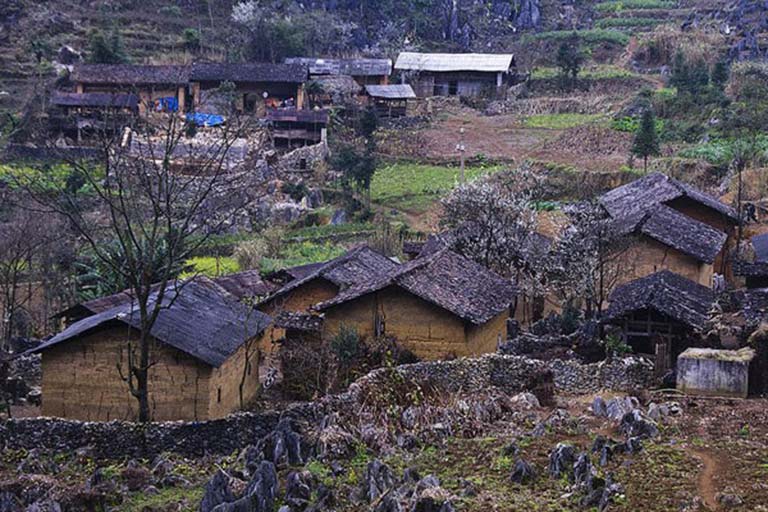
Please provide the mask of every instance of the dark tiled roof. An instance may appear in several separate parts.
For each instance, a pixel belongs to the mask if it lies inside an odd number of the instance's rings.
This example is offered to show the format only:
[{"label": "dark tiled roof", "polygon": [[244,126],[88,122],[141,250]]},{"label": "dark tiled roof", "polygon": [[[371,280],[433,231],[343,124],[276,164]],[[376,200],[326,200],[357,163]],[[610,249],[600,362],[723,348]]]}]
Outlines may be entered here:
[{"label": "dark tiled roof", "polygon": [[324,279],[336,285],[342,290],[351,286],[386,274],[398,267],[397,263],[366,246],[361,246],[350,251],[313,269],[302,277],[289,282],[270,296],[266,298],[264,302],[270,301],[315,279]]},{"label": "dark tiled roof", "polygon": [[[164,300],[171,306],[161,309],[151,331],[153,337],[211,366],[218,367],[230,357],[245,341],[263,332],[269,324],[270,318],[259,311],[250,311],[222,288],[208,278],[195,278],[176,291],[170,286]],[[136,305],[123,304],[86,318],[75,323],[37,348],[35,352],[43,351],[50,347],[79,337],[95,329],[112,324],[122,324],[137,328],[139,324],[139,315]]]},{"label": "dark tiled roof", "polygon": [[447,249],[444,249],[402,265],[383,277],[368,279],[339,293],[335,298],[317,305],[317,310],[323,310],[391,286],[397,286],[422,299],[438,306],[463,319],[478,325],[483,324],[510,306],[516,296],[516,289],[511,283],[484,267]]},{"label": "dark tiled roof", "polygon": [[55,91],[51,97],[51,103],[58,106],[91,107],[125,108],[134,110],[137,109],[139,100],[138,96],[131,94],[103,93],[81,93],[83,94]]},{"label": "dark tiled roof", "polygon": [[600,197],[600,203],[613,218],[621,218],[649,210],[659,204],[664,204],[679,198],[685,197],[720,213],[735,222],[739,219],[736,211],[716,198],[689,185],[669,177],[661,173],[651,173],[644,177],[609,191]]},{"label": "dark tiled roof", "polygon": [[625,217],[618,218],[614,222],[614,229],[620,234],[639,233],[647,236],[665,245],[673,248],[702,262],[712,263],[721,251],[727,239],[726,234],[702,222],[693,219],[664,205],[656,205],[651,210],[643,212],[635,212]]},{"label": "dark tiled roof", "polygon": [[323,325],[323,317],[309,313],[304,313],[287,311],[283,311],[276,316],[274,325],[279,328],[310,332],[321,332]]},{"label": "dark tiled roof", "polygon": [[247,297],[263,297],[274,291],[275,286],[270,283],[263,281],[258,270],[249,270],[216,278],[214,282],[239,299]]},{"label": "dark tiled roof", "polygon": [[715,299],[713,290],[683,277],[668,270],[664,270],[630,282],[615,289],[611,295],[609,307],[603,318],[604,322],[617,321],[632,311],[647,310],[654,310],[680,322],[696,330],[701,329],[709,318],[709,314]]},{"label": "dark tiled roof", "polygon": [[274,109],[267,111],[267,120],[275,122],[293,122],[310,123],[327,124],[328,120],[328,112],[325,110],[307,110],[291,108],[292,109]]},{"label": "dark tiled roof", "polygon": [[749,277],[768,277],[768,263],[761,263],[742,261],[738,260],[733,263],[734,274],[738,276]]},{"label": "dark tiled roof", "polygon": [[738,290],[734,292],[737,300],[740,305],[745,318],[749,321],[758,323],[766,320],[768,316],[768,289],[750,289],[748,290]]},{"label": "dark tiled roof", "polygon": [[193,65],[190,74],[190,80],[195,81],[211,81],[215,82],[224,81],[251,83],[276,82],[283,83],[302,83],[307,80],[308,70],[305,65],[297,64],[246,63],[199,63]]},{"label": "dark tiled roof", "polygon": [[189,66],[161,65],[100,64],[81,64],[75,66],[72,72],[71,79],[75,82],[79,82],[92,84],[131,85],[170,84],[178,85],[187,84],[189,77]]},{"label": "dark tiled roof", "polygon": [[286,64],[300,64],[308,66],[310,75],[339,75],[362,76],[387,76],[391,74],[392,63],[391,59],[332,59],[316,58],[297,57],[284,59]]}]

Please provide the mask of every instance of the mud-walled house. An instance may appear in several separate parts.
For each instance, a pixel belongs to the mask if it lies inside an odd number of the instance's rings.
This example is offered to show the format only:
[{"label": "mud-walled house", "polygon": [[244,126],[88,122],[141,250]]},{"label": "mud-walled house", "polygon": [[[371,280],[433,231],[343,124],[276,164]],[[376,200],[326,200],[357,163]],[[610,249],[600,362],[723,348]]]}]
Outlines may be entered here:
[{"label": "mud-walled house", "polygon": [[739,216],[736,211],[716,198],[693,187],[660,173],[653,173],[628,184],[614,189],[601,196],[599,202],[610,217],[614,219],[619,232],[635,234],[641,241],[634,250],[627,251],[626,257],[622,263],[626,266],[627,280],[665,269],[675,272],[706,286],[713,286],[713,274],[720,274],[730,281],[733,276],[732,263],[727,255],[735,242],[735,234]]},{"label": "mud-walled house", "polygon": [[[285,280],[285,284],[267,297],[258,305],[259,310],[274,318],[292,322],[290,326],[295,326],[294,318],[280,314],[287,313],[308,314],[316,304],[333,299],[340,293],[360,283],[381,277],[397,268],[399,264],[364,245],[353,249],[338,257],[320,265],[314,264],[282,272],[278,277]],[[285,336],[287,323],[277,321],[270,331],[263,339],[262,348],[264,352],[272,351],[274,343]]]},{"label": "mud-walled house", "polygon": [[387,85],[371,85],[364,87],[369,100],[369,104],[374,107],[379,117],[384,118],[397,118],[406,116],[408,113],[408,107],[409,101],[416,99],[416,95],[410,85],[406,84],[391,84]]},{"label": "mud-walled house", "polygon": [[311,80],[322,79],[328,77],[349,76],[361,87],[368,85],[384,85],[388,83],[392,68],[392,61],[388,59],[354,58],[344,59],[312,58],[302,57],[285,58],[285,64],[297,64],[307,66]]},{"label": "mud-walled house", "polygon": [[[149,385],[151,417],[157,421],[182,420],[192,421],[223,417],[251,401],[259,388],[258,366],[259,362],[258,341],[271,321],[266,315],[245,306],[223,288],[207,278],[200,277],[179,286],[171,285],[164,299],[166,303],[151,330]],[[135,302],[129,301],[79,320],[36,349],[42,356],[42,415],[84,420],[131,420],[137,418],[137,403],[124,379],[128,371],[128,356],[131,345],[137,351],[139,316]],[[155,293],[150,300],[158,300]]]},{"label": "mud-walled house", "polygon": [[444,249],[401,265],[386,275],[365,280],[347,288],[334,297],[316,305],[313,309],[324,315],[323,339],[331,339],[344,327],[353,328],[361,335],[369,337],[390,337],[422,359],[437,359],[494,352],[500,342],[506,339],[506,326],[517,291],[511,283],[484,267],[449,250]]},{"label": "mud-walled house", "polygon": [[715,299],[712,289],[670,271],[664,270],[617,287],[610,296],[610,304],[602,320],[604,324],[617,326],[622,339],[631,347],[634,353],[646,356],[655,361],[657,376],[661,377],[674,366],[678,356],[689,347],[699,345],[702,331],[709,318]]},{"label": "mud-walled house", "polygon": [[514,84],[516,73],[516,60],[513,54],[447,53],[429,53],[401,52],[395,64],[395,70],[399,72],[402,83],[410,84],[418,97],[443,96],[502,96],[504,89]]},{"label": "mud-walled house", "polygon": [[238,64],[230,63],[199,63],[192,66],[190,73],[190,88],[195,111],[205,113],[221,113],[221,96],[220,87],[225,83],[233,83],[235,87],[234,94],[234,101],[236,109],[241,112],[264,116],[269,109],[283,107],[304,108],[304,85],[308,78],[308,71],[306,65],[296,64],[245,63]]},{"label": "mud-walled house", "polygon": [[103,93],[131,95],[138,97],[138,109],[141,114],[154,111],[171,112],[184,112],[187,105],[187,86],[189,75],[189,68],[185,66],[165,65],[94,64],[79,64],[74,67],[69,79],[74,85],[74,93],[83,99],[97,98],[89,95],[95,93]]}]

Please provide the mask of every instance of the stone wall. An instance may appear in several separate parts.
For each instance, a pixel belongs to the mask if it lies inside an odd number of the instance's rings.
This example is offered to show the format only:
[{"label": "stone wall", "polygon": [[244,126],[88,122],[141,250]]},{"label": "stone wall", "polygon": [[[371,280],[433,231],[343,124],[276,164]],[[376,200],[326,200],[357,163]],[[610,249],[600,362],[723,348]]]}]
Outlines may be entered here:
[{"label": "stone wall", "polygon": [[[375,370],[354,383],[343,393],[326,397],[316,402],[295,405],[283,411],[282,415],[317,424],[324,418],[354,412],[355,417],[363,418],[370,413],[366,399],[374,394],[386,393],[389,385],[417,384],[443,395],[455,393],[465,396],[511,395],[528,390],[537,384],[536,378],[551,369],[558,392],[585,393],[600,390],[630,391],[651,384],[653,367],[636,358],[621,359],[589,365],[581,365],[575,361],[541,361],[518,356],[489,354],[478,358],[465,358],[448,361],[432,361]],[[281,414],[271,413],[237,413],[222,419],[203,422],[173,422],[144,425],[126,422],[84,422],[48,418],[12,419],[0,425],[0,449],[26,449],[39,448],[52,451],[70,451],[88,447],[93,456],[99,458],[151,458],[160,453],[169,451],[192,457],[207,453],[228,454],[253,443],[274,429]],[[405,410],[409,404],[400,404]],[[393,379],[393,371],[399,377]]]}]

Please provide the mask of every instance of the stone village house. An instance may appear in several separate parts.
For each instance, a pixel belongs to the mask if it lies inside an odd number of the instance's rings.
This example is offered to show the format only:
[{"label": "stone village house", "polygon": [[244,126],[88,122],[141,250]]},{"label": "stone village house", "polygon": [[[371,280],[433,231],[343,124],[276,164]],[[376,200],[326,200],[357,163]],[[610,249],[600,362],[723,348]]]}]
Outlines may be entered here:
[{"label": "stone village house", "polygon": [[[258,342],[271,321],[266,315],[245,306],[221,286],[201,276],[186,283],[176,292],[170,285],[166,298],[168,305],[161,310],[151,331],[152,343],[149,384],[152,419],[156,421],[182,420],[196,421],[223,417],[251,401],[259,390],[259,361]],[[42,355],[42,414],[89,421],[132,420],[137,416],[137,403],[123,378],[127,373],[128,341],[137,341],[138,309],[133,301],[121,302],[115,298],[116,305],[80,319],[34,350]]]}]

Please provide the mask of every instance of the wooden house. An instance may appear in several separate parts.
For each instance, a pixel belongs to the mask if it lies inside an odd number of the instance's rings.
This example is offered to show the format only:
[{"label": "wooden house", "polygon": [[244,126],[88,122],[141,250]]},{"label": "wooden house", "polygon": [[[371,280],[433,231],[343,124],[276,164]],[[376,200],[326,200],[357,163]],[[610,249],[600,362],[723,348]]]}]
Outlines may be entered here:
[{"label": "wooden house", "polygon": [[291,148],[320,143],[326,141],[327,135],[328,112],[324,110],[303,110],[292,108],[268,109],[266,118],[269,123],[275,146]]},{"label": "wooden house", "polygon": [[621,336],[635,353],[647,356],[655,361],[657,375],[662,376],[673,367],[678,355],[691,345],[697,344],[702,330],[709,317],[715,299],[714,290],[667,270],[663,271],[632,281],[616,288],[610,296],[610,304],[602,320],[604,324],[616,325],[620,328]]},{"label": "wooden house", "polygon": [[[163,306],[151,331],[151,367],[149,371],[149,388],[152,419],[156,421],[183,420],[192,421],[223,417],[254,399],[259,387],[257,342],[271,321],[267,316],[257,311],[251,311],[221,287],[207,278],[195,278],[177,289],[175,284],[169,287]],[[42,354],[42,414],[89,421],[134,420],[137,414],[137,403],[123,378],[127,373],[129,347],[137,348],[139,318],[136,304],[129,301],[77,321],[35,350]],[[157,301],[156,293],[151,300]]]},{"label": "wooden house", "polygon": [[224,63],[200,63],[192,66],[190,73],[190,87],[195,111],[206,113],[219,113],[210,111],[218,101],[219,89],[224,82],[232,82],[235,86],[235,105],[238,110],[245,113],[252,113],[263,116],[267,110],[290,104],[296,108],[302,108],[304,104],[304,84],[309,76],[306,65],[294,64],[247,63],[242,64]]},{"label": "wooden house", "polygon": [[364,88],[369,99],[369,103],[373,105],[379,117],[386,118],[396,118],[406,116],[408,111],[408,104],[409,100],[413,100],[417,98],[410,85],[404,84],[393,84],[389,85],[369,85]]},{"label": "wooden house", "polygon": [[311,79],[321,79],[336,76],[351,76],[359,86],[374,85],[387,85],[392,69],[392,61],[388,59],[370,59],[366,58],[338,59],[295,57],[285,59],[285,64],[300,64],[308,67],[309,74]]},{"label": "wooden house", "polygon": [[400,73],[402,83],[410,84],[418,97],[443,96],[459,96],[502,95],[505,87],[512,85],[516,72],[516,62],[513,54],[490,54],[468,53],[455,54],[447,53],[427,53],[401,52],[393,68]]},{"label": "wooden house", "polygon": [[185,111],[187,86],[189,75],[189,68],[185,66],[159,65],[97,64],[79,64],[74,67],[70,77],[75,86],[75,93],[80,95],[92,93],[114,93],[138,96],[138,109],[141,114],[151,111]]},{"label": "wooden house", "polygon": [[332,298],[314,306],[313,310],[324,315],[323,338],[329,339],[336,335],[343,326],[356,329],[360,335],[368,337],[389,336],[422,359],[436,359],[494,352],[500,342],[506,339],[506,324],[517,291],[512,284],[484,267],[449,250],[444,249],[401,265],[385,275],[367,279],[345,289]]}]

